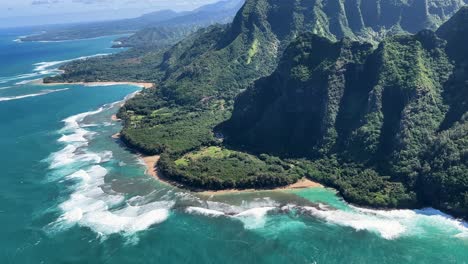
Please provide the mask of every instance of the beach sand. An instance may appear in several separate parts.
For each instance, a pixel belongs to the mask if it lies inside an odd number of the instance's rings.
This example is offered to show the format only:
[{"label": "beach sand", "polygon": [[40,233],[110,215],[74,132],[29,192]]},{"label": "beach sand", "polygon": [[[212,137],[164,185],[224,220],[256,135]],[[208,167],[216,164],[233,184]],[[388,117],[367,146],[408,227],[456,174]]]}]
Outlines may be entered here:
[{"label": "beach sand", "polygon": [[120,121],[122,120],[118,118],[117,115],[113,114],[115,115],[112,115],[111,120],[114,121]]},{"label": "beach sand", "polygon": [[287,186],[271,189],[250,189],[242,190],[232,189],[228,190],[210,191],[203,191],[198,194],[200,194],[205,196],[222,195],[228,194],[245,193],[251,192],[268,191],[283,191],[301,189],[316,188],[320,188],[324,187],[324,186],[316,182],[314,182],[306,178],[304,178],[293,184]]},{"label": "beach sand", "polygon": [[156,165],[160,158],[159,154],[154,156],[142,156],[142,158],[145,163],[147,167],[146,173],[151,176],[157,178],[162,181],[164,181],[159,176],[157,172]]}]

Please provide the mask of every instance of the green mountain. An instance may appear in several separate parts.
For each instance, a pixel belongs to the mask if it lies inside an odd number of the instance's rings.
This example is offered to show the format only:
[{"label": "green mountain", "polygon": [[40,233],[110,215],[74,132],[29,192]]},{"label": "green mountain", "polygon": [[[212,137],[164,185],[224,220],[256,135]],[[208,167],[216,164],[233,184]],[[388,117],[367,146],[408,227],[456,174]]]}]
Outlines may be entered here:
[{"label": "green mountain", "polygon": [[174,44],[200,29],[215,24],[226,24],[231,22],[235,15],[244,3],[244,0],[228,0],[206,5],[185,14],[151,24],[147,27],[139,31],[131,36],[122,38],[118,40],[119,44],[113,46],[118,47],[149,47],[153,46],[160,47],[169,46]]},{"label": "green mountain", "polygon": [[[414,35],[399,35],[385,38],[375,50],[371,45],[343,39],[337,43],[313,34],[300,35],[287,49],[278,67],[272,75],[259,80],[236,100],[232,118],[221,126],[230,144],[259,153],[269,153],[284,157],[316,160],[337,159],[339,164],[355,164],[363,168],[370,168],[379,175],[390,175],[389,181],[403,184],[409,195],[415,194],[417,203],[433,206],[468,217],[468,103],[468,57],[464,47],[468,47],[468,8],[464,7],[435,33],[427,29]],[[338,178],[332,183],[341,186],[344,193],[348,188],[346,184],[367,171],[357,170],[346,177]],[[388,200],[388,204],[405,202]]]},{"label": "green mountain", "polygon": [[[465,216],[468,198],[466,186],[466,122],[466,81],[465,60],[456,51],[466,46],[463,23],[465,8],[436,33],[427,30],[411,35],[407,33],[438,26],[459,9],[464,1],[354,0],[247,0],[230,25],[211,26],[197,31],[168,49],[138,48],[111,57],[74,62],[63,67],[65,74],[44,80],[48,82],[79,81],[149,81],[157,84],[157,89],[149,89],[127,102],[118,115],[125,121],[121,139],[134,149],[147,154],[162,154],[158,169],[168,178],[191,187],[212,189],[266,187],[284,185],[306,176],[338,189],[348,201],[379,207],[412,207],[430,205]],[[213,131],[224,132],[225,139]],[[359,41],[368,40],[368,44]]]},{"label": "green mountain", "polygon": [[91,38],[109,35],[127,34],[136,33],[136,36],[132,36],[119,39],[120,44],[114,45],[117,47],[125,47],[146,46],[155,45],[159,46],[176,43],[191,33],[203,27],[218,23],[229,23],[240,8],[244,0],[225,0],[211,4],[206,5],[192,11],[182,12],[177,12],[170,10],[163,10],[145,14],[136,18],[99,22],[94,22],[60,26],[56,26],[51,29],[47,27],[43,29],[44,33],[29,36],[21,38],[22,41],[57,41],[78,39]]},{"label": "green mountain", "polygon": [[[418,1],[399,0],[395,1],[363,0],[346,1],[342,0],[303,0],[299,1],[287,0],[248,0],[236,16],[232,25],[215,27],[179,43],[163,54],[148,53],[132,58],[140,60],[144,56],[151,61],[161,63],[149,65],[154,71],[158,71],[164,78],[157,79],[145,78],[158,83],[166,97],[180,104],[192,104],[208,97],[215,96],[225,98],[232,98],[242,89],[258,78],[269,74],[276,68],[279,57],[290,42],[298,35],[304,32],[312,32],[333,40],[339,39],[344,36],[357,40],[364,39],[375,42],[392,32],[415,32],[427,28],[436,28],[457,11],[464,1],[460,0],[442,1],[438,0]],[[99,64],[87,63],[88,71],[81,71],[81,66],[67,68],[69,74],[64,78],[72,81],[91,80],[105,77],[106,68]],[[155,32],[150,30],[134,37],[143,40],[136,42],[150,41],[165,32]],[[133,80],[135,75],[131,70],[126,78]],[[93,76],[94,72],[105,73],[100,76]],[[170,39],[178,39],[172,34],[168,34]]]}]

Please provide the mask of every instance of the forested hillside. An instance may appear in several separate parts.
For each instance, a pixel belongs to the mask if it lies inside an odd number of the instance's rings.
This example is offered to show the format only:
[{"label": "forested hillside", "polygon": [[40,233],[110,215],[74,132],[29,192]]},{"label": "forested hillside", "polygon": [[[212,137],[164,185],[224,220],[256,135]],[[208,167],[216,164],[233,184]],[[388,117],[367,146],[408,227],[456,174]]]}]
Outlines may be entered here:
[{"label": "forested hillside", "polygon": [[[333,40],[346,36],[356,40],[363,39],[375,42],[390,33],[401,32],[415,32],[427,28],[436,28],[458,10],[465,1],[461,0],[442,1],[438,0],[422,1],[382,1],[374,0],[361,2],[357,0],[350,1],[336,0],[321,1],[315,0],[249,0],[238,13],[230,27],[216,27],[181,42],[164,53],[149,53],[143,54],[148,60],[161,62],[151,65],[152,70],[162,72],[163,78],[152,79],[153,74],[147,77],[145,81],[155,81],[163,89],[164,96],[170,98],[180,104],[192,104],[210,96],[232,97],[257,78],[270,74],[276,67],[279,58],[286,47],[298,34],[309,31]],[[86,64],[86,72],[80,63],[66,66],[67,75],[56,81],[78,81],[98,79],[107,79],[115,69],[102,66],[99,60],[92,60]],[[134,72],[125,70],[129,74],[123,77],[133,80]],[[99,77],[93,72],[100,72]],[[142,57],[133,56],[137,60]]]},{"label": "forested hillside", "polygon": [[128,102],[118,114],[125,122],[121,137],[128,145],[146,154],[161,154],[160,169],[168,178],[192,187],[218,189],[285,185],[305,176],[337,188],[347,200],[361,204],[382,207],[411,207],[431,205],[466,217],[468,200],[466,164],[466,94],[466,53],[457,51],[466,47],[466,7],[435,33],[424,28],[436,29],[463,5],[463,0],[446,1],[438,0],[416,1],[344,0],[247,0],[230,25],[210,26],[198,31],[166,50],[138,49],[108,58],[74,62],[63,67],[65,74],[45,80],[49,82],[118,80],[156,82],[157,89],[146,90]]},{"label": "forested hillside", "polygon": [[[468,8],[464,8],[435,33],[427,29],[414,35],[402,35],[385,38],[374,51],[371,45],[358,43],[345,39],[335,43],[312,34],[301,35],[287,50],[277,70],[271,76],[258,80],[253,87],[241,95],[236,102],[232,119],[222,125],[230,143],[258,153],[268,153],[291,158],[306,158],[310,160],[335,159],[344,164],[355,164],[363,168],[372,168],[375,174],[392,176],[388,180],[404,184],[409,196],[413,192],[418,202],[452,211],[466,216],[468,212],[468,148],[467,97],[468,87],[467,56],[461,47],[468,47]],[[338,185],[362,174],[364,170],[356,170],[354,175],[336,180]]]}]

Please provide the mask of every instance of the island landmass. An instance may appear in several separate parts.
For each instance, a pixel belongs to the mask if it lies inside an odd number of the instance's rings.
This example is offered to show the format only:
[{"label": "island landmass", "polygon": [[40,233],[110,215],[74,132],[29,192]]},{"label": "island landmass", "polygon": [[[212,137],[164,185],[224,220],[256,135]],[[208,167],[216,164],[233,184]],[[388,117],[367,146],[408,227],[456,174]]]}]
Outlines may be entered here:
[{"label": "island landmass", "polygon": [[[113,79],[117,71],[120,80],[158,83],[158,89],[146,89],[127,102],[117,114],[124,126],[120,136],[125,145],[152,158],[150,165],[157,162],[159,172],[168,179],[188,188],[209,190],[278,188],[293,184],[305,178],[337,189],[346,200],[356,204],[380,208],[417,208],[431,206],[464,218],[468,218],[468,145],[467,82],[468,42],[468,8],[462,0],[445,5],[400,1],[385,2],[369,1],[367,5],[354,5],[342,0],[333,0],[336,6],[325,8],[303,2],[264,0],[247,0],[230,25],[213,26],[200,30],[167,49],[155,51],[148,50],[132,51],[123,58],[119,55],[67,64],[62,68],[67,73],[47,79],[47,82],[76,82]],[[135,64],[123,71],[116,61],[129,60]]]}]

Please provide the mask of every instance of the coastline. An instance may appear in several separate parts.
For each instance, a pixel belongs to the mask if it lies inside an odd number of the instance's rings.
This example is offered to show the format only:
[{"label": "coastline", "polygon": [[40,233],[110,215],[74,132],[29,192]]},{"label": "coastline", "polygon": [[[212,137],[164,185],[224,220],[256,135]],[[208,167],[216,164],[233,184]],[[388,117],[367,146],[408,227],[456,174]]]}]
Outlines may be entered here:
[{"label": "coastline", "polygon": [[[205,190],[197,191],[191,190],[198,194],[205,196],[210,196],[230,194],[247,193],[251,192],[272,191],[282,191],[302,189],[315,188],[323,188],[324,186],[316,182],[310,180],[306,178],[302,178],[302,179],[293,184],[282,187],[275,188],[271,189],[238,189],[216,190],[217,191],[209,190]],[[185,188],[181,185],[166,179],[160,175],[157,169],[157,163],[161,157],[159,155],[149,156],[140,155],[146,166],[146,174],[153,177],[161,182],[171,186],[190,190],[190,188]]]},{"label": "coastline", "polygon": [[154,88],[155,84],[154,83],[144,82],[112,82],[108,81],[98,82],[74,82],[44,83],[43,79],[40,79],[33,83],[46,86],[68,85],[74,85],[95,86],[103,86],[110,85],[108,86],[115,85],[131,85],[140,87],[146,89]]},{"label": "coastline", "polygon": [[293,184],[281,187],[270,189],[247,189],[243,190],[237,189],[233,189],[213,191],[208,190],[199,192],[200,195],[207,196],[225,195],[230,194],[237,194],[246,193],[267,191],[284,191],[304,189],[315,188],[324,188],[324,186],[318,183],[313,181],[306,178],[303,178]]},{"label": "coastline", "polygon": [[[216,190],[194,190],[189,187],[181,185],[176,182],[166,179],[158,173],[157,164],[161,156],[159,155],[148,156],[138,152],[136,152],[146,166],[145,174],[150,176],[167,185],[183,189],[187,189],[204,196],[209,196],[231,194],[255,192],[268,191],[282,191],[313,188],[325,188],[322,184],[318,183],[306,178],[301,179],[295,183],[281,187],[269,189],[238,189]],[[126,82],[83,82],[61,83],[43,83],[43,78],[37,81],[44,85],[48,86],[59,85],[65,85],[69,84],[74,85],[83,85],[87,86],[102,85],[135,85],[147,89],[154,88],[156,84],[150,83]],[[121,121],[115,114],[111,116],[111,120],[115,122],[119,122]],[[120,139],[121,135],[120,132],[112,135],[112,139]]]}]

